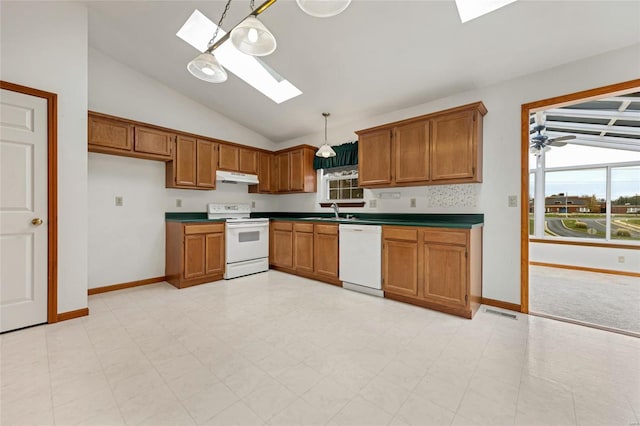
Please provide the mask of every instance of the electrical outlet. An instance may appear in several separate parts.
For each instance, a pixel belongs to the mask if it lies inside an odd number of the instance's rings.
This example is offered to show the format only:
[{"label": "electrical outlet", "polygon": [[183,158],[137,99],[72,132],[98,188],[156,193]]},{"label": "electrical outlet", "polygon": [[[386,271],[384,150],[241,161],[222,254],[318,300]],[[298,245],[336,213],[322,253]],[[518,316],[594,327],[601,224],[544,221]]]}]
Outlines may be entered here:
[{"label": "electrical outlet", "polygon": [[517,195],[509,195],[508,198],[508,207],[517,207],[517,202],[518,198]]},{"label": "electrical outlet", "polygon": [[182,207],[182,200],[180,199],[176,199],[176,207]]},{"label": "electrical outlet", "polygon": [[123,206],[123,197],[121,196],[116,196],[115,199],[115,206]]},{"label": "electrical outlet", "polygon": [[256,208],[256,202],[254,201],[251,202],[251,206],[252,210],[254,208]]},{"label": "electrical outlet", "polygon": [[377,200],[375,199],[373,199],[369,201],[369,206],[372,208],[377,208]]},{"label": "electrical outlet", "polygon": [[618,256],[618,263],[625,263],[625,257],[623,256]]},{"label": "electrical outlet", "polygon": [[410,207],[415,208],[416,206],[416,198],[411,198],[410,201]]}]

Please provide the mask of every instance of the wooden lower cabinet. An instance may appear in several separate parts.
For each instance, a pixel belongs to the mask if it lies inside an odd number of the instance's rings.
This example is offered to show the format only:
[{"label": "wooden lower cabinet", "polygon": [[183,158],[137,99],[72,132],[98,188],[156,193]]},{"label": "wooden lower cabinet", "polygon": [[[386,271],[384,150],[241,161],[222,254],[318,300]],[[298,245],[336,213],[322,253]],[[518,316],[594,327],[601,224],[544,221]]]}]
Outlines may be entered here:
[{"label": "wooden lower cabinet", "polygon": [[168,282],[178,288],[182,288],[222,279],[225,266],[225,256],[224,223],[192,224],[187,224],[180,222],[166,222],[166,254],[165,273]]},{"label": "wooden lower cabinet", "polygon": [[341,286],[339,279],[339,258],[338,253],[339,247],[338,224],[320,224],[307,222],[271,221],[270,230],[270,265],[274,269]]},{"label": "wooden lower cabinet", "polygon": [[270,228],[270,241],[269,260],[271,265],[284,268],[293,268],[293,222],[272,222]]},{"label": "wooden lower cabinet", "polygon": [[317,276],[333,282],[339,282],[339,244],[338,225],[332,224],[315,224],[314,235],[314,271]]},{"label": "wooden lower cabinet", "polygon": [[383,226],[383,289],[385,297],[469,318],[473,316],[479,307],[482,295],[481,261],[482,239],[482,228],[462,229]]},{"label": "wooden lower cabinet", "polygon": [[294,226],[294,268],[299,272],[314,273],[314,223],[295,223]]}]

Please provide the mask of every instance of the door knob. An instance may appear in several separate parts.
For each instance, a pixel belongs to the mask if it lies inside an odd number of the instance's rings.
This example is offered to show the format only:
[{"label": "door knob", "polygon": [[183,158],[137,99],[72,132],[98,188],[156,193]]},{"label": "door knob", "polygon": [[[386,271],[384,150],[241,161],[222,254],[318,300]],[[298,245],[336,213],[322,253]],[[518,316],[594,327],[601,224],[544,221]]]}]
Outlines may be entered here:
[{"label": "door knob", "polygon": [[33,218],[31,222],[33,225],[38,226],[43,224],[43,220],[40,218]]}]

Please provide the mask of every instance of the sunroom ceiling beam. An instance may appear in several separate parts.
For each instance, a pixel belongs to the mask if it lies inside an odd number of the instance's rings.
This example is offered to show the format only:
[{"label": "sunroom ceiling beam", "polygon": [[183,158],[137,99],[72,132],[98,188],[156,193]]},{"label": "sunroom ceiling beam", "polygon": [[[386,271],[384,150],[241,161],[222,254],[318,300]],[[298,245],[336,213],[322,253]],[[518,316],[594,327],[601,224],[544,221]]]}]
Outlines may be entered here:
[{"label": "sunroom ceiling beam", "polygon": [[547,116],[584,118],[605,119],[609,120],[613,118],[623,120],[640,121],[640,111],[615,111],[597,110],[575,109],[560,108],[556,109],[545,110],[546,117]]},{"label": "sunroom ceiling beam", "polygon": [[547,121],[546,124],[547,128],[569,130],[588,131],[614,133],[625,134],[636,136],[640,136],[640,127],[621,126],[598,124],[552,121]]}]

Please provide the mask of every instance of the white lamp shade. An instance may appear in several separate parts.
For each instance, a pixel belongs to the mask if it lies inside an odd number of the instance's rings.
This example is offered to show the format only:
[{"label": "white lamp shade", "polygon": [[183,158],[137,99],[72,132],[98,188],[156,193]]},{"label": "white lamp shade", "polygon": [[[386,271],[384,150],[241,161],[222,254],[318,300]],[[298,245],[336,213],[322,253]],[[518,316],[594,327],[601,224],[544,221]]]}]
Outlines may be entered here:
[{"label": "white lamp shade", "polygon": [[274,52],[277,45],[275,38],[262,22],[254,16],[250,16],[232,30],[230,37],[232,44],[241,52],[254,56],[265,56]]},{"label": "white lamp shade", "polygon": [[331,146],[325,143],[318,150],[315,155],[319,157],[327,158],[336,156],[336,155],[335,151],[331,148]]},{"label": "white lamp shade", "polygon": [[334,16],[345,10],[351,2],[351,0],[296,0],[299,7],[306,13],[312,16],[321,18]]},{"label": "white lamp shade", "polygon": [[200,79],[208,82],[219,83],[223,82],[227,80],[227,73],[212,53],[206,53],[206,52],[199,55],[188,64],[187,68],[192,75]]}]

